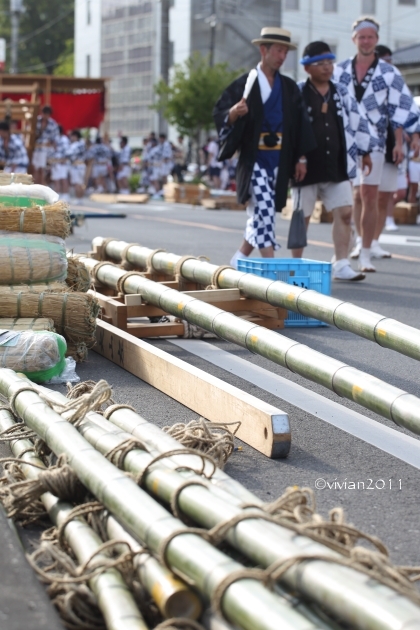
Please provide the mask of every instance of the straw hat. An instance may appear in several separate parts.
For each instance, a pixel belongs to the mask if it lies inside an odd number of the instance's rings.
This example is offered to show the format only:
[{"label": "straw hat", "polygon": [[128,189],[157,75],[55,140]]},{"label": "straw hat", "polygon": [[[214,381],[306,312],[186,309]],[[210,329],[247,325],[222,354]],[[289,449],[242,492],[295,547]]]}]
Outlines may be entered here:
[{"label": "straw hat", "polygon": [[252,44],[257,45],[268,43],[271,44],[281,44],[285,45],[292,50],[296,50],[297,46],[291,43],[291,32],[285,29],[277,27],[262,27],[260,38],[252,40]]}]

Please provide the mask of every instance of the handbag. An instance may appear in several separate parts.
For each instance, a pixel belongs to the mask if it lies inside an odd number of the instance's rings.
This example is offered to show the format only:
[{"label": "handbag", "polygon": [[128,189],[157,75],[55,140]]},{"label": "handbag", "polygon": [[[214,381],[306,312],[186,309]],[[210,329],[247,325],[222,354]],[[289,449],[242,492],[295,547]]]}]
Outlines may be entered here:
[{"label": "handbag", "polygon": [[300,249],[307,246],[306,224],[303,210],[301,206],[301,189],[299,186],[298,190],[298,194],[296,206],[293,212],[290,224],[288,237],[287,248],[290,249]]}]

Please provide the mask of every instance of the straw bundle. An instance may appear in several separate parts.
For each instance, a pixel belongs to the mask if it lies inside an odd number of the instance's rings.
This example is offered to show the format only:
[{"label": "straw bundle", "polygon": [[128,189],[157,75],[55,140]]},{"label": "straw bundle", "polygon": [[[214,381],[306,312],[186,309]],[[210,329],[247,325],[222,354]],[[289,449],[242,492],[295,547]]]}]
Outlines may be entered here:
[{"label": "straw bundle", "polygon": [[0,367],[12,369],[17,372],[22,372],[37,382],[45,381],[62,372],[65,366],[65,360],[66,344],[64,339],[55,333],[43,331],[43,332],[26,331],[18,333],[16,337],[5,345],[0,345]]},{"label": "straw bundle", "polygon": [[0,185],[3,186],[9,185],[15,183],[19,183],[29,185],[33,184],[33,179],[32,175],[25,173],[14,173],[0,172]]},{"label": "straw bundle", "polygon": [[88,349],[85,342],[79,342],[77,343],[68,343],[67,348],[66,357],[72,357],[77,363],[82,362],[86,360],[88,356]]},{"label": "straw bundle", "polygon": [[52,319],[44,318],[0,318],[0,330],[7,330],[24,331],[28,330],[41,331],[43,330],[48,331],[55,332],[54,323]]},{"label": "straw bundle", "polygon": [[92,287],[92,279],[84,264],[79,260],[78,256],[69,254],[67,256],[68,268],[66,282],[69,288],[74,291],[86,292]]},{"label": "straw bundle", "polygon": [[68,285],[64,282],[53,282],[49,283],[42,283],[30,285],[26,284],[6,285],[0,285],[0,300],[4,294],[17,293],[15,292],[44,293],[57,293],[68,292],[70,289]]},{"label": "straw bundle", "polygon": [[67,261],[64,241],[58,237],[45,235],[27,234],[23,235],[17,232],[0,231],[0,284],[11,284],[45,282],[65,280],[67,273]]},{"label": "straw bundle", "polygon": [[28,208],[13,207],[1,204],[0,207],[0,229],[10,231],[38,234],[47,234],[59,237],[64,239],[70,234],[71,224],[70,212],[66,203],[62,202],[58,202],[52,205],[40,206],[39,205]]},{"label": "straw bundle", "polygon": [[73,292],[63,293],[41,293],[41,294],[16,291],[3,295],[0,301],[0,317],[44,317],[52,319],[57,332],[63,335],[70,344],[78,344],[82,342],[90,349],[95,343],[96,318],[100,309],[98,302],[91,294]]}]

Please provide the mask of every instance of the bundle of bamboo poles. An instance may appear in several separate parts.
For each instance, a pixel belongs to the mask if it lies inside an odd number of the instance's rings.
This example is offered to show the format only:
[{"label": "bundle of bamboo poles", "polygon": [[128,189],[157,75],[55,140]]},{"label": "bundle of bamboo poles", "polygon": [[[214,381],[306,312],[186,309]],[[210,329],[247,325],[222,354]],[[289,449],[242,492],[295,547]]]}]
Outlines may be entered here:
[{"label": "bundle of bamboo poles", "polygon": [[58,281],[65,280],[67,273],[67,261],[64,241],[60,238],[48,235],[30,234],[22,234],[18,232],[10,232],[2,230],[0,234],[0,284],[13,285],[13,284]]},{"label": "bundle of bamboo poles", "polygon": [[1,229],[13,232],[29,233],[36,234],[47,234],[65,239],[70,234],[71,224],[70,212],[66,203],[59,201],[51,205],[41,206],[36,206],[28,208],[15,207],[0,205],[0,223]]},{"label": "bundle of bamboo poles", "polygon": [[55,332],[55,329],[53,320],[48,318],[19,318],[0,318],[0,330],[26,331],[27,330],[40,331],[44,330],[48,331]]},{"label": "bundle of bamboo poles", "polygon": [[[324,547],[320,533],[317,540],[308,537],[311,528],[293,528],[291,516],[296,505],[311,507],[302,501],[304,493],[291,488],[282,501],[278,521],[262,502],[221,471],[202,477],[192,471],[200,469],[200,455],[171,453],[174,448],[183,450],[175,440],[147,422],[130,409],[117,406],[107,412],[108,420],[89,409],[88,398],[82,399],[78,417],[78,430],[61,420],[74,416],[75,407],[66,409],[62,403],[69,403],[61,394],[38,387],[28,392],[29,383],[9,370],[0,370],[0,393],[14,402],[14,407],[29,429],[43,439],[56,455],[65,454],[69,465],[80,480],[108,510],[112,517],[101,530],[110,538],[138,545],[154,553],[153,566],[149,566],[149,583],[145,578],[147,569],[137,575],[148,593],[165,593],[161,562],[165,560],[166,568],[194,583],[194,589],[205,606],[211,600],[225,618],[219,627],[231,630],[232,626],[244,630],[308,630],[350,627],[356,630],[418,627],[420,623],[419,595],[408,580],[392,581],[398,574],[398,569],[390,564],[379,541],[372,539],[380,551],[381,565],[390,570],[380,574],[353,561],[343,567],[341,536],[334,537],[332,526]],[[125,609],[117,586],[92,580],[89,585],[95,593],[108,628],[113,630],[144,629],[139,619],[131,625],[116,612]],[[86,540],[90,541],[90,553],[98,548],[100,541],[93,545],[92,532],[75,513],[63,532],[81,565],[88,557]],[[52,519],[60,525],[69,514],[69,507],[49,493],[44,493],[41,498]],[[224,538],[246,556],[254,568],[248,569],[214,547],[215,542]],[[12,442],[13,454],[27,462],[44,465],[35,455],[28,440],[18,439]],[[207,530],[208,541],[164,510],[162,502]],[[119,465],[137,478],[150,496],[102,456],[112,450]],[[269,592],[256,578],[262,579],[261,569],[254,566],[267,567],[265,576],[272,575],[275,592]],[[3,408],[0,412],[0,432],[13,426],[14,418]],[[36,478],[40,471],[22,464],[26,476]],[[156,460],[157,451],[169,455],[164,459]],[[253,508],[242,509],[243,502],[253,503]],[[61,410],[61,416],[50,407],[58,404]],[[206,460],[204,467],[207,473],[213,466]],[[193,617],[191,599],[188,599],[189,614]],[[128,438],[136,436],[138,441],[127,444]],[[282,569],[276,579],[275,567]],[[115,611],[111,622],[110,609]],[[189,627],[175,623],[174,627]]]},{"label": "bundle of bamboo poles", "polygon": [[95,343],[96,318],[99,313],[99,306],[97,301],[92,295],[78,292],[44,293],[11,291],[2,295],[0,301],[0,317],[23,318],[45,317],[53,320],[56,332],[64,336],[72,353],[78,348],[76,355],[84,355],[86,348],[91,348]]},{"label": "bundle of bamboo poles", "polygon": [[[142,547],[146,547],[159,561],[160,569],[166,568],[193,586],[204,606],[212,601],[215,608],[223,614],[228,628],[234,627],[243,630],[313,630],[329,625],[315,623],[302,612],[298,611],[282,596],[269,590],[263,585],[259,571],[251,571],[215,547],[194,529],[189,528],[144,491],[130,478],[104,457],[82,437],[71,423],[63,423],[63,418],[34,391],[28,391],[29,384],[10,370],[0,370],[0,393],[13,401],[14,409],[30,429],[39,435],[56,455],[65,455],[69,466],[83,484],[137,542]],[[142,618],[130,623],[130,611],[124,608],[119,589],[102,590],[100,584],[88,581],[92,589],[96,588],[97,599],[109,628],[115,630],[144,629]],[[20,438],[12,442],[14,455],[22,454],[25,461],[34,461],[35,454]],[[41,486],[42,499],[52,517],[58,520],[57,503]],[[0,430],[12,427],[10,413],[2,409],[0,413]],[[165,589],[160,576],[155,573],[155,597]],[[188,607],[190,616],[197,614],[197,607],[192,607],[189,596]],[[83,554],[75,552],[80,562],[88,560],[88,553]],[[125,614],[109,616],[110,606]],[[69,541],[70,524],[64,531]],[[174,627],[189,627],[186,623],[179,625],[174,621]],[[37,470],[26,475],[33,477]],[[90,553],[99,549],[90,547]],[[24,463],[22,469],[27,471]]]}]

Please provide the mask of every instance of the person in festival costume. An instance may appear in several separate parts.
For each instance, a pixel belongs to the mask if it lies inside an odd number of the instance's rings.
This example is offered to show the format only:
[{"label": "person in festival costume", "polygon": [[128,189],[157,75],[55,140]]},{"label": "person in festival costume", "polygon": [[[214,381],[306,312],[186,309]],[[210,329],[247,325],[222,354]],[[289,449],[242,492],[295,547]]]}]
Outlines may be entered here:
[{"label": "person in festival costume", "polygon": [[23,173],[27,173],[29,162],[28,154],[20,134],[11,133],[10,128],[10,123],[6,121],[2,121],[0,124],[0,163],[3,167],[4,172]]},{"label": "person in festival costume", "polygon": [[128,143],[128,136],[122,136],[120,140],[120,150],[118,153],[118,168],[116,178],[117,178],[119,193],[122,194],[130,194],[129,180],[131,173],[131,149]]},{"label": "person in festival costume", "polygon": [[67,155],[70,145],[70,141],[62,126],[60,124],[59,129],[60,134],[55,143],[55,149],[51,159],[51,180],[54,182],[56,191],[59,193],[60,197],[63,201],[69,201],[69,173],[70,163]]},{"label": "person in festival costume", "polygon": [[70,133],[70,141],[71,143],[67,151],[67,156],[70,161],[70,184],[74,187],[74,191],[76,196],[76,205],[80,204],[84,195],[85,187],[86,163],[86,155],[87,151],[85,141],[82,137],[81,133],[77,128]]},{"label": "person in festival costume", "polygon": [[[370,153],[375,143],[370,131],[368,121],[360,112],[355,98],[351,96],[346,88],[331,81],[335,57],[327,43],[320,41],[309,43],[305,48],[301,62],[309,76],[308,81],[299,83],[312,125],[317,144],[317,148],[307,154],[307,173],[305,179],[297,186],[292,189],[292,198],[295,206],[300,194],[307,227],[317,200],[321,200],[328,212],[333,211],[333,239],[335,251],[335,261],[333,265],[333,278],[337,280],[352,281],[364,280],[365,274],[356,272],[351,268],[348,256],[351,234],[351,222],[353,195],[350,179],[355,177],[358,155],[362,156],[363,168],[371,169]],[[291,250],[294,257],[302,257],[303,250]]]},{"label": "person in festival costume", "polygon": [[54,150],[55,144],[60,136],[58,123],[52,117],[52,108],[49,106],[44,106],[40,115],[38,115],[36,123],[36,134],[35,147],[32,158],[32,163],[34,170],[34,183],[46,185],[46,173],[47,163]]},{"label": "person in festival costume", "polygon": [[304,179],[306,172],[306,153],[315,147],[315,140],[300,91],[293,80],[280,74],[279,71],[287,56],[288,50],[296,50],[296,46],[291,42],[291,32],[277,27],[264,27],[261,32],[261,36],[251,42],[260,48],[261,60],[258,66],[232,83],[224,92],[216,104],[213,113],[221,146],[219,161],[230,159],[238,150],[239,156],[236,176],[238,202],[247,205],[248,218],[243,243],[231,260],[231,265],[236,267],[238,259],[248,257],[256,247],[263,257],[272,257],[279,246],[275,239],[275,212],[281,212],[286,203],[289,181],[292,176],[298,183]]},{"label": "person in festival costume", "polygon": [[355,224],[360,226],[362,240],[359,259],[359,270],[369,272],[376,271],[370,256],[383,257],[383,250],[374,239],[378,210],[378,192],[384,169],[388,124],[390,124],[395,134],[395,144],[392,153],[394,163],[398,165],[403,159],[403,133],[404,129],[409,133],[416,133],[418,129],[419,113],[411,94],[398,69],[378,57],[375,52],[379,37],[379,25],[373,18],[365,17],[356,21],[353,26],[353,40],[357,48],[357,55],[340,63],[335,67],[334,80],[345,86],[358,102],[360,110],[368,119],[377,137],[378,142],[371,154],[372,162],[372,171],[368,174],[361,171],[360,183],[361,207],[356,203],[354,207]]}]

